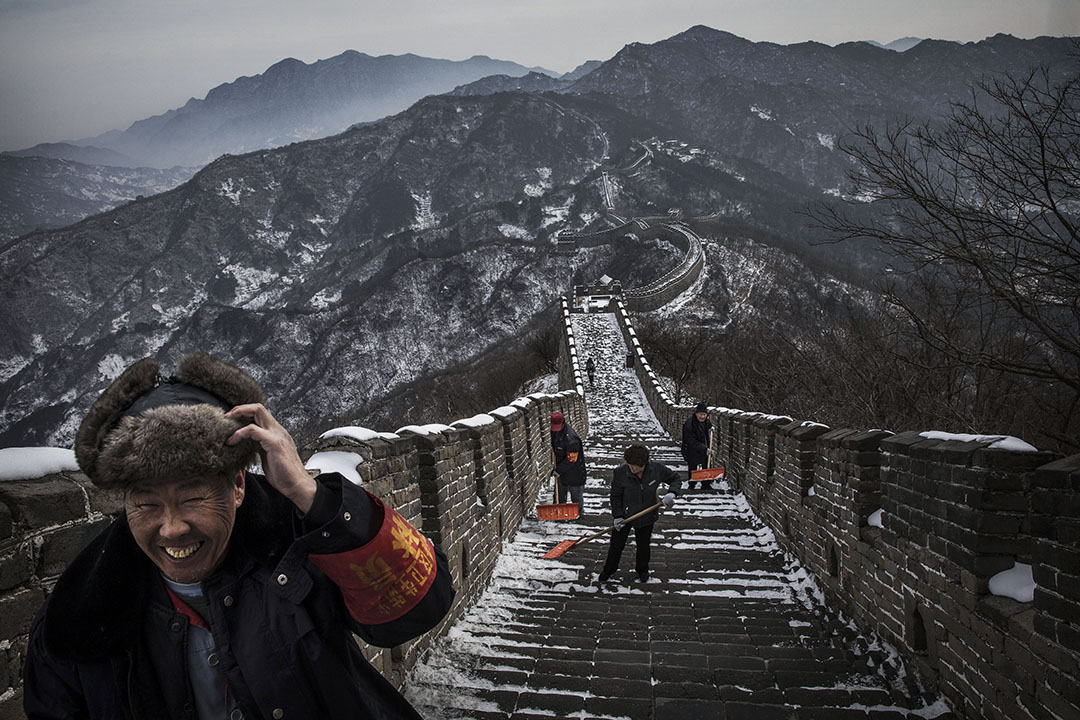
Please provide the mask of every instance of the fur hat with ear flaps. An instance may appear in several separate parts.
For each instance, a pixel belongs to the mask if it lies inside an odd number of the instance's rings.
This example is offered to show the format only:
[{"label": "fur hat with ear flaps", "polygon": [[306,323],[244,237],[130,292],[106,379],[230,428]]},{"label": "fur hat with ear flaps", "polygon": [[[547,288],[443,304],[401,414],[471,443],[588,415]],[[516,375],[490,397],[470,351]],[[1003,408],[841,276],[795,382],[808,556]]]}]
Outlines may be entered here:
[{"label": "fur hat with ear flaps", "polygon": [[248,440],[231,447],[225,441],[247,421],[225,419],[224,413],[238,404],[265,403],[266,397],[260,385],[240,368],[217,359],[202,351],[183,357],[173,378],[159,378],[159,365],[150,357],[133,364],[111,383],[92,406],[79,427],[75,445],[76,458],[82,471],[100,488],[125,490],[137,483],[220,475],[242,469],[253,461],[259,449],[257,443]]}]

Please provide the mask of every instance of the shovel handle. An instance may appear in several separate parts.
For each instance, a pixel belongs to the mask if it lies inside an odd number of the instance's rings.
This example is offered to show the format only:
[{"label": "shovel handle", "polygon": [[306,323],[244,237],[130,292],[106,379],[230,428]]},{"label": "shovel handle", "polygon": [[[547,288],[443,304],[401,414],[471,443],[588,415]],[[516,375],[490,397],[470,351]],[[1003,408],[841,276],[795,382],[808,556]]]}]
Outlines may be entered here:
[{"label": "shovel handle", "polygon": [[[654,505],[643,510],[627,518],[623,522],[624,524],[629,522],[660,508],[663,502],[659,502]],[[586,542],[608,533],[616,529],[615,525],[612,525],[607,528],[592,535],[580,539],[575,542],[575,545]]]}]

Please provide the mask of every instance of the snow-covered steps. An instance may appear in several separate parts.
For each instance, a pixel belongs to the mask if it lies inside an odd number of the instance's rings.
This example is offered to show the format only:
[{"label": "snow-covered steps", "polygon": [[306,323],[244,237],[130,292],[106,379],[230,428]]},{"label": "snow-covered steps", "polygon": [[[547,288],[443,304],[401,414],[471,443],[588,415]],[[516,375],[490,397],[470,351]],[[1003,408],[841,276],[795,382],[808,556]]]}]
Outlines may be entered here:
[{"label": "snow-covered steps", "polygon": [[[635,547],[632,539],[623,554],[620,572],[601,587],[595,581],[607,551],[608,535],[575,547],[554,561],[539,557],[560,542],[598,531],[610,523],[608,495],[612,470],[622,463],[622,452],[630,441],[646,442],[653,458],[685,473],[677,445],[660,429],[631,370],[624,368],[625,346],[610,314],[574,315],[575,335],[599,369],[588,393],[590,433],[584,444],[589,468],[583,517],[570,523],[526,519],[513,541],[504,546],[490,586],[406,679],[406,696],[428,720],[575,718],[652,720],[694,718],[857,718],[940,717],[947,708],[923,690],[892,649],[861,635],[822,605],[821,594],[802,567],[781,550],[770,530],[755,516],[741,495],[731,493],[719,482],[713,492],[686,491],[654,527],[650,582],[639,584],[633,571]],[[541,490],[541,503],[550,499],[551,486]]]}]

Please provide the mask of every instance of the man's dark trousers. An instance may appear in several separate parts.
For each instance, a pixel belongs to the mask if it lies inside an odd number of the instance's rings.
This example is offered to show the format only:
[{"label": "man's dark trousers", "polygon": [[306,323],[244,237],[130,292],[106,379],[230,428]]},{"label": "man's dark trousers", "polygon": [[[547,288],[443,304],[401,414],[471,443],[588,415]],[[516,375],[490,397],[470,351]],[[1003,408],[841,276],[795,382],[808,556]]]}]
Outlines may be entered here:
[{"label": "man's dark trousers", "polygon": [[[636,548],[636,570],[639,575],[648,573],[651,553],[650,545],[654,524],[649,524],[634,528]],[[628,539],[631,528],[625,527],[613,531],[606,562],[601,572],[602,576],[610,576],[617,570],[623,550]]]}]

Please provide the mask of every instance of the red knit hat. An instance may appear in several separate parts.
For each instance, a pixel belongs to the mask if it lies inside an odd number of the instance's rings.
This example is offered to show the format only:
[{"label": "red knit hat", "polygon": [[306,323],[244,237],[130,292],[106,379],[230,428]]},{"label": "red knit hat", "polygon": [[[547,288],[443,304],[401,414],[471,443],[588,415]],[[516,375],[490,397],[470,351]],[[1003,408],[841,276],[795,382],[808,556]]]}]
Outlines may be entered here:
[{"label": "red knit hat", "polygon": [[564,422],[564,416],[562,412],[556,411],[551,414],[550,421],[550,425],[551,431],[558,432],[563,428]]}]

